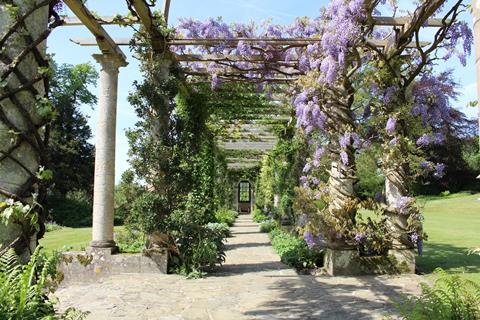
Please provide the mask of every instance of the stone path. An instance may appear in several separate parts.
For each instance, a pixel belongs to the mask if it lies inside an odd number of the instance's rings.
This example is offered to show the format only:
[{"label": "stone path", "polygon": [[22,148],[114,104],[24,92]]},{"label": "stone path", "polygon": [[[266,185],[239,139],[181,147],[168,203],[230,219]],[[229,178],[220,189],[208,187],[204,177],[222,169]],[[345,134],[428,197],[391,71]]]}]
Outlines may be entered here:
[{"label": "stone path", "polygon": [[250,216],[240,216],[232,230],[233,237],[229,239],[226,263],[218,272],[203,279],[189,280],[177,275],[152,275],[128,274],[113,276],[99,283],[91,284],[71,284],[58,290],[56,294],[59,300],[59,309],[63,310],[71,306],[90,312],[88,319],[210,319],[223,319],[227,320],[242,319],[381,319],[391,308],[390,299],[399,298],[400,294],[418,292],[419,276],[411,275],[396,277],[315,277],[308,275],[299,275],[293,270],[283,265],[270,246],[268,236],[260,232],[257,224],[252,221]]}]

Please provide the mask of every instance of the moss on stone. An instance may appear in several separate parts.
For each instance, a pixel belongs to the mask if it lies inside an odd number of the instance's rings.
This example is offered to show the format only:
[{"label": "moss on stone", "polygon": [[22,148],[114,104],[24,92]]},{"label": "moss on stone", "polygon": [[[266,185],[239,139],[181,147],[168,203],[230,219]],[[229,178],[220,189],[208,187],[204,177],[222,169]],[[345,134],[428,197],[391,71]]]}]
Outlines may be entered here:
[{"label": "moss on stone", "polygon": [[360,256],[355,259],[358,263],[363,272],[367,274],[399,274],[403,273],[408,272],[408,264],[404,261],[401,263],[399,263],[396,257],[392,255],[382,255],[380,256]]},{"label": "moss on stone", "polygon": [[85,267],[92,263],[93,257],[92,255],[77,255],[76,257],[80,264],[84,266]]}]

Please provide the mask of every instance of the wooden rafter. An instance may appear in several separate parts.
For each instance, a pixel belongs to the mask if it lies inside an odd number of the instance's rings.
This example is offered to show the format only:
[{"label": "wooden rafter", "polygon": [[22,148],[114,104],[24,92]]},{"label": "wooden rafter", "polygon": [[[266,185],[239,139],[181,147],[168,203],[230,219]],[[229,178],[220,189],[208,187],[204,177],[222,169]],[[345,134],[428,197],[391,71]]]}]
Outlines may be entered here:
[{"label": "wooden rafter", "polygon": [[[403,26],[408,24],[413,17],[402,16],[404,17],[394,17],[378,16],[373,18],[375,26]],[[108,16],[96,18],[100,24],[124,24],[123,20],[114,20],[114,17]],[[426,20],[422,27],[442,27],[443,25],[442,19],[438,18],[431,18]],[[82,24],[80,20],[75,17],[65,17],[63,26],[76,26]],[[168,22],[168,18],[170,5],[171,0],[164,0],[163,11],[165,18],[166,22]],[[138,22],[137,20],[132,22]]]},{"label": "wooden rafter", "polygon": [[89,30],[95,37],[94,39],[95,43],[100,49],[103,53],[107,53],[116,55],[124,61],[126,62],[126,57],[122,51],[115,42],[98,22],[91,12],[87,9],[81,0],[64,0],[65,3],[78,18]]},{"label": "wooden rafter", "polygon": [[152,41],[152,45],[154,52],[159,53],[163,53],[165,50],[165,39],[158,29],[149,6],[144,0],[128,0],[131,4],[139,20],[146,29],[150,36]]},{"label": "wooden rafter", "polygon": [[[134,17],[133,18],[125,19],[120,18],[115,16],[106,16],[99,18],[95,18],[96,22],[101,25],[119,25],[124,26],[138,23],[138,19]],[[74,16],[71,17],[67,16],[68,17],[63,17],[62,20],[63,21],[62,26],[83,26],[84,24],[78,17]]]},{"label": "wooden rafter", "polygon": [[[313,43],[317,43],[322,40],[319,38],[288,38],[278,39],[272,38],[241,38],[227,39],[223,38],[209,39],[187,39],[175,38],[167,41],[167,45],[172,46],[215,46],[221,44],[232,47],[236,47],[239,41],[243,41],[249,43],[257,43],[262,42],[269,45],[297,47],[303,47]],[[88,38],[72,38],[71,41],[82,46],[95,46],[96,42],[92,39]],[[384,40],[376,40],[372,39],[368,42],[375,47],[384,47],[388,45],[388,42]],[[120,46],[125,46],[130,44],[130,38],[115,38],[115,43]],[[416,44],[412,42],[407,45],[407,48],[416,48]],[[430,42],[420,42],[421,46],[427,46]]]},{"label": "wooden rafter", "polygon": [[163,12],[164,18],[166,25],[168,25],[168,20],[169,16],[170,6],[171,1],[169,0],[164,0],[163,9],[162,14]]}]

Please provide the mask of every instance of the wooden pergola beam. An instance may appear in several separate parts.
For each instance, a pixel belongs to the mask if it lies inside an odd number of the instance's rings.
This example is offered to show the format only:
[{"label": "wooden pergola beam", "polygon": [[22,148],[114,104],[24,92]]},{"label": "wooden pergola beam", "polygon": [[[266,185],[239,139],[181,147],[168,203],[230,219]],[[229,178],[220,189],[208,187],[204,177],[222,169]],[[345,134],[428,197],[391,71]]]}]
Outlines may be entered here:
[{"label": "wooden pergola beam", "polygon": [[[180,45],[185,46],[213,46],[221,44],[228,45],[235,48],[240,40],[249,43],[254,43],[263,42],[271,45],[304,47],[310,44],[320,42],[321,38],[286,38],[282,39],[268,38],[245,38],[225,39],[221,38],[211,39],[186,39],[177,38],[173,39],[167,40],[167,45],[170,46]],[[90,38],[72,38],[71,41],[82,46],[95,46],[96,42]],[[375,47],[385,47],[388,45],[388,41],[384,40],[379,40],[371,39],[367,41]],[[130,38],[115,38],[115,43],[120,46],[125,46],[130,44]],[[407,45],[407,48],[416,48],[416,44],[412,42]],[[423,41],[420,42],[421,46],[426,46],[431,43]]]},{"label": "wooden pergola beam", "polygon": [[169,0],[164,0],[163,7],[163,9],[162,14],[163,12],[165,22],[168,27],[168,20],[169,16],[170,6],[171,1]]},{"label": "wooden pergola beam", "polygon": [[[375,26],[400,26],[407,25],[412,18],[404,16],[398,17],[377,16],[373,18]],[[110,16],[105,16],[96,19],[101,24],[117,24],[122,25],[132,23],[138,23],[138,20],[135,19],[132,21],[113,19],[116,17]],[[443,25],[442,19],[438,18],[429,18],[423,25],[423,27],[442,27]],[[76,17],[65,17],[62,19],[66,22],[61,26],[78,26],[84,24]],[[164,0],[163,11],[164,16],[167,23],[170,9],[171,0]]]},{"label": "wooden pergola beam", "polygon": [[146,29],[150,36],[152,41],[152,45],[154,52],[159,53],[163,53],[165,50],[165,39],[163,35],[158,30],[154,20],[153,15],[150,8],[144,0],[129,0],[133,8],[141,23]]},{"label": "wooden pergola beam", "polygon": [[[373,18],[375,26],[401,26],[408,25],[412,19],[412,17],[405,17],[407,16],[399,17],[394,17],[378,16]],[[431,18],[426,20],[424,24],[421,26],[426,27],[442,27],[443,25],[442,19],[438,18]]]},{"label": "wooden pergola beam", "polygon": [[[120,25],[124,26],[134,24],[138,24],[139,22],[137,18],[133,17],[134,18],[124,19],[114,16],[106,16],[99,18],[95,18],[96,22],[101,25]],[[75,16],[71,17],[72,16],[68,16],[66,17],[62,17],[63,22],[62,26],[84,26],[84,24],[79,18]]]},{"label": "wooden pergola beam", "polygon": [[89,30],[95,37],[93,40],[103,53],[107,53],[116,55],[124,61],[126,62],[126,56],[115,42],[98,22],[91,12],[87,9],[81,0],[64,0],[65,3],[70,9],[80,20]]}]

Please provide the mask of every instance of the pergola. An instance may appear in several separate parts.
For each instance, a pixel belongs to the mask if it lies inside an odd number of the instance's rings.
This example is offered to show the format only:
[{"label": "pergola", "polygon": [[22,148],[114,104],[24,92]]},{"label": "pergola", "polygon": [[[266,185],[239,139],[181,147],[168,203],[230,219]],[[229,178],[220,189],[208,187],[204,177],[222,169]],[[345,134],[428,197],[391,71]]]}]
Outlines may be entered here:
[{"label": "pergola", "polygon": [[[76,16],[63,18],[63,26],[74,26],[83,25],[92,33],[93,38],[83,39],[73,38],[73,42],[82,46],[98,46],[101,52],[93,56],[101,66],[99,96],[99,114],[96,137],[95,181],[94,186],[92,248],[114,249],[113,229],[115,168],[113,164],[115,160],[115,139],[117,96],[117,88],[119,68],[127,65],[126,57],[120,47],[130,45],[130,38],[114,38],[108,34],[103,25],[115,24],[126,25],[134,23],[143,25],[151,38],[155,54],[163,54],[169,47],[180,46],[192,47],[197,46],[212,47],[221,44],[229,48],[235,48],[240,41],[252,44],[262,42],[274,47],[281,51],[289,48],[302,47],[321,42],[321,38],[240,38],[226,39],[222,38],[212,39],[164,38],[156,28],[151,8],[145,0],[129,0],[129,8],[135,18],[125,20],[114,17],[97,17],[89,11],[82,0],[63,0]],[[212,61],[224,67],[217,76],[225,82],[234,82],[287,84],[298,79],[303,73],[299,68],[298,58],[286,62],[279,57],[266,57],[261,54],[251,57],[236,55],[187,53],[189,54],[172,54],[166,59],[172,59],[182,64],[188,82],[195,83],[208,81],[209,75],[205,68],[191,68],[192,62],[206,65]],[[416,15],[409,17],[374,17],[371,23],[377,26],[391,26],[397,30],[396,37],[400,37],[406,47],[415,48],[427,46],[429,42],[414,41],[410,43],[409,37],[417,27],[442,27],[445,23],[440,19],[433,18],[426,20]],[[223,147],[230,150],[247,149],[249,144],[253,150],[268,150],[275,145],[274,136],[270,134],[262,146],[259,142],[240,139],[239,141],[222,141]],[[475,0],[473,8],[475,19],[474,26],[477,74],[480,79],[480,1]],[[235,62],[262,63],[262,66],[268,70],[268,76],[260,75],[250,76],[251,70],[246,70],[236,67]],[[380,50],[388,50],[392,39],[379,40],[370,39],[367,44]],[[258,159],[243,161],[232,156],[230,167],[239,167],[242,162],[247,166],[257,163]],[[164,0],[163,11],[164,19],[168,23],[171,0]],[[431,13],[425,16],[431,16],[435,10],[435,6],[425,6],[423,9]],[[477,84],[477,92],[480,97],[480,84]]]}]

